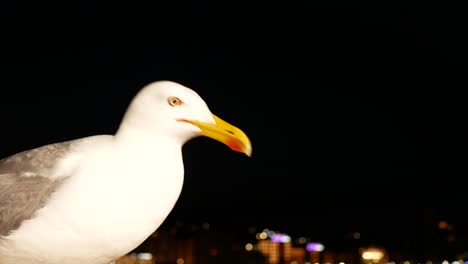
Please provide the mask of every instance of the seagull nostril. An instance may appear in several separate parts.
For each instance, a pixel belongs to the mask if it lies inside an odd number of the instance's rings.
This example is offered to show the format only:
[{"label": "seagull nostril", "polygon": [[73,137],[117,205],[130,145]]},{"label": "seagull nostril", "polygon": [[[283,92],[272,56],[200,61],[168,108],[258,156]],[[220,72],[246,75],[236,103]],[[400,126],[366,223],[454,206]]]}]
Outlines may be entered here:
[{"label": "seagull nostril", "polygon": [[227,132],[231,134],[234,134],[234,132],[229,130],[224,130]]}]

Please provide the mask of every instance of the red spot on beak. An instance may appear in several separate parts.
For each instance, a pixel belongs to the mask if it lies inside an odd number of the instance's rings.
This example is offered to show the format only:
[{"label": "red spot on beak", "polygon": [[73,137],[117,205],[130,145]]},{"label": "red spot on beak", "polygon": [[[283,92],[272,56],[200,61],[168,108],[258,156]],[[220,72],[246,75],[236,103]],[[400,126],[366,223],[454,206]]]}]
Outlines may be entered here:
[{"label": "red spot on beak", "polygon": [[227,140],[227,144],[231,149],[236,151],[241,152],[243,151],[243,146],[239,140],[233,139],[231,139],[231,138]]}]

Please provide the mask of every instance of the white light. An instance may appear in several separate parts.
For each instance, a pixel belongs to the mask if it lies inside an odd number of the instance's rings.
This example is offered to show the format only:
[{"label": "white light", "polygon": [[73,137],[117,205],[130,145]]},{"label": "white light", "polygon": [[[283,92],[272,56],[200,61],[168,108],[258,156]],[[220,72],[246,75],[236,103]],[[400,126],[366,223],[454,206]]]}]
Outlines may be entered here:
[{"label": "white light", "polygon": [[145,252],[143,253],[138,253],[137,255],[137,259],[146,260],[152,260],[152,254],[150,253]]},{"label": "white light", "polygon": [[408,261],[404,261],[403,264],[412,264]]},{"label": "white light", "polygon": [[[362,258],[366,260],[378,260],[382,259],[383,255],[383,252],[379,251],[364,251],[362,254]],[[403,263],[406,264],[408,263]]]},{"label": "white light", "polygon": [[291,237],[289,235],[285,235],[281,237],[281,241],[279,242],[286,243],[287,243],[291,241]]},{"label": "white light", "polygon": [[252,251],[253,249],[253,245],[251,243],[247,243],[245,246],[246,251]]},{"label": "white light", "polygon": [[262,232],[259,234],[259,238],[262,239],[262,240],[267,238],[268,236],[266,232]]},{"label": "white light", "polygon": [[353,238],[356,239],[360,239],[361,235],[360,232],[356,232],[354,233],[353,234]]},{"label": "white light", "polygon": [[339,262],[339,264],[346,264],[343,262]]},{"label": "white light", "polygon": [[457,261],[453,261],[452,264],[459,264],[459,262]]},{"label": "white light", "polygon": [[449,261],[445,260],[441,263],[444,264],[449,264]]}]

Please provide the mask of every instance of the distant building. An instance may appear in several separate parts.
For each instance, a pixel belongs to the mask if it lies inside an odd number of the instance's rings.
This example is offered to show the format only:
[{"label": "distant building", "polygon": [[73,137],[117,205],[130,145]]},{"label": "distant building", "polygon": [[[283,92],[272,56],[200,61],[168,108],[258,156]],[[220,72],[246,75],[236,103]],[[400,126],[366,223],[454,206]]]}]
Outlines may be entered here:
[{"label": "distant building", "polygon": [[[247,259],[248,255],[244,248],[234,242],[234,239],[227,234],[217,232],[213,232],[209,230],[200,230],[196,232],[187,232],[173,228],[168,231],[164,230],[156,232],[138,247],[134,252],[147,252],[152,254],[154,258],[155,264],[194,264],[229,263],[247,263]],[[263,261],[259,262],[257,261],[254,263],[264,263]],[[128,260],[128,256],[124,257]]]}]

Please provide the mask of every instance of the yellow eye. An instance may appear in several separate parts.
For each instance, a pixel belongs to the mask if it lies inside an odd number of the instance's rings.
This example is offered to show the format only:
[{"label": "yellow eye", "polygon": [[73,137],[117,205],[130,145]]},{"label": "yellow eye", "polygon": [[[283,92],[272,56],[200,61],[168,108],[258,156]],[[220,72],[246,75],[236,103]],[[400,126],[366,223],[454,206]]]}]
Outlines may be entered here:
[{"label": "yellow eye", "polygon": [[182,105],[182,102],[178,97],[172,96],[167,99],[167,100],[169,104],[169,105],[174,107],[177,106]]}]

